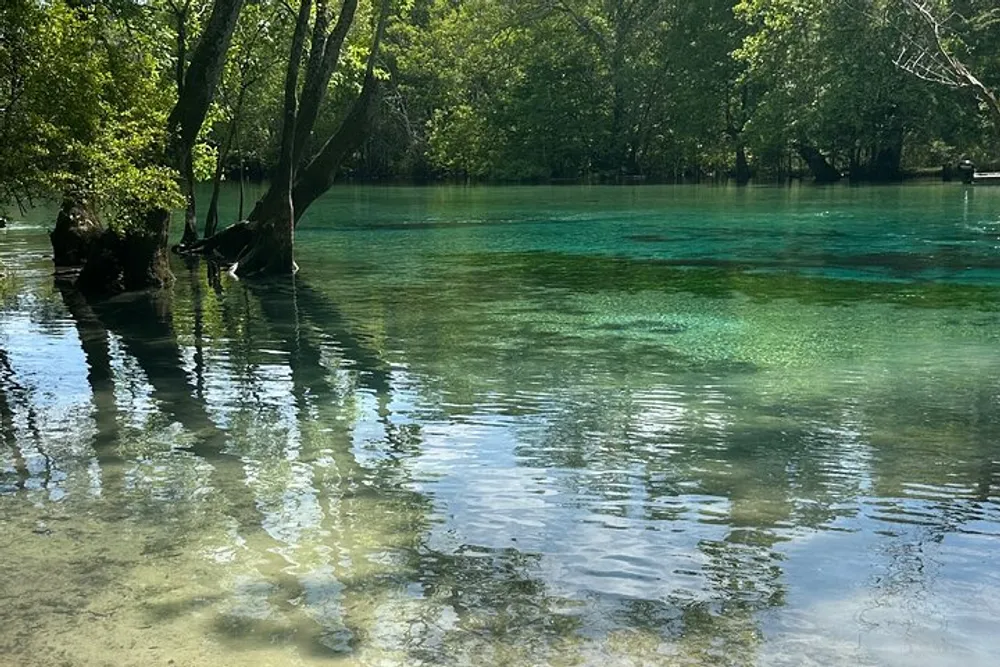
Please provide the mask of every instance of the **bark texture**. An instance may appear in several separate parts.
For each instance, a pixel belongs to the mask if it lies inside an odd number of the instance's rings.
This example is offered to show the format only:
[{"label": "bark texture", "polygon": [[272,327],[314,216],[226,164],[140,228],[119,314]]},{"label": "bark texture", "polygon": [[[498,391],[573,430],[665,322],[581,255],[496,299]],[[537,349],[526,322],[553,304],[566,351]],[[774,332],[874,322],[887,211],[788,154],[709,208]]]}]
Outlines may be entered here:
[{"label": "bark texture", "polygon": [[93,212],[84,204],[68,197],[63,203],[57,216],[55,228],[49,234],[53,250],[54,264],[58,267],[75,267],[82,266],[104,231],[103,226]]},{"label": "bark texture", "polygon": [[110,229],[104,230],[91,249],[77,283],[80,289],[87,293],[117,293],[125,291],[164,287],[172,282],[173,278],[169,268],[168,250],[166,241],[170,214],[166,211],[154,210],[149,212],[144,225],[138,228],[119,231]]}]

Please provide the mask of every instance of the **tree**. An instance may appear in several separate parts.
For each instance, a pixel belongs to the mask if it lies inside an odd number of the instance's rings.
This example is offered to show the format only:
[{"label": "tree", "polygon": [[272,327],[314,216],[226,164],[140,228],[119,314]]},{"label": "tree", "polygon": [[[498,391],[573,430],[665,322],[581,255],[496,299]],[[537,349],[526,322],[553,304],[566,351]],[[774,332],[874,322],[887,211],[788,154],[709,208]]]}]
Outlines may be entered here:
[{"label": "tree", "polygon": [[311,33],[310,46],[300,97],[298,93],[299,65],[303,55],[305,36],[309,29],[309,0],[304,0],[299,9],[285,80],[281,148],[274,181],[245,222],[240,222],[201,242],[179,248],[180,252],[212,254],[232,264],[232,273],[242,276],[290,272],[296,269],[293,259],[294,228],[309,205],[329,189],[343,160],[361,145],[369,128],[378,84],[375,72],[375,64],[390,11],[388,0],[383,3],[375,29],[361,91],[348,113],[334,134],[325,141],[311,159],[306,158],[321,106],[357,8],[357,0],[344,0],[337,22],[330,31],[326,3],[318,0]]},{"label": "tree", "polygon": [[129,23],[136,19],[130,7],[116,13],[104,4],[74,6],[59,0],[42,5],[32,0],[13,0],[0,5],[0,201],[27,206],[40,197],[65,195],[118,216],[125,225],[134,218],[136,201],[143,197],[168,207],[177,204],[177,192],[169,171],[148,157],[163,139],[171,95],[159,85],[159,65],[151,37],[132,31]]},{"label": "tree", "polygon": [[995,3],[969,0],[945,3],[926,0],[903,0],[903,11],[895,12],[894,23],[903,39],[894,61],[897,66],[923,80],[955,88],[968,88],[973,90],[1000,126],[1000,78],[995,73],[1000,62],[996,49],[1000,39],[1000,10]]},{"label": "tree", "polygon": [[[277,44],[281,36],[280,7],[277,3],[258,2],[246,7],[234,35],[234,56],[229,59],[219,90],[221,113],[214,129],[217,140],[216,162],[212,182],[212,194],[205,220],[204,236],[209,237],[217,231],[219,202],[222,180],[227,161],[235,145],[239,152],[239,138],[248,135],[245,118],[250,115],[252,124],[255,120],[257,126],[266,125],[270,118],[269,97],[270,90],[276,83],[274,73],[281,58]],[[240,181],[240,206],[239,219],[243,219],[243,169],[241,152]],[[193,241],[189,236],[187,242]]]},{"label": "tree", "polygon": [[[78,284],[85,289],[96,291],[139,289],[152,286],[163,286],[172,280],[168,260],[168,244],[171,209],[160,202],[139,200],[139,220],[125,227],[109,227],[99,246],[88,259],[80,275]],[[188,164],[223,70],[230,43],[244,0],[215,0],[197,46],[193,52],[184,77],[184,84],[167,119],[165,144],[158,161],[164,167],[183,173]]]},{"label": "tree", "polygon": [[609,0],[577,6],[574,0],[553,0],[551,9],[565,15],[596,47],[602,70],[606,72],[610,94],[610,137],[602,162],[607,169],[629,173],[637,173],[642,129],[641,122],[643,105],[649,101],[653,85],[656,80],[655,71],[648,70],[643,66],[651,61],[651,52],[663,38],[662,29],[667,3],[660,0]]},{"label": "tree", "polygon": [[[423,125],[428,128],[427,145],[429,161],[443,173],[464,178],[505,180],[522,179],[539,180],[577,178],[593,171],[596,155],[607,145],[608,129],[603,77],[598,71],[596,48],[562,15],[545,8],[528,14],[519,6],[508,7],[490,1],[474,0],[454,7],[449,3],[435,3],[431,26],[413,40],[417,43],[400,57],[402,67],[420,67],[400,75],[410,96],[419,96],[414,106],[427,108]],[[422,93],[433,90],[433,99],[423,102]],[[441,68],[443,62],[455,62],[453,67]]]},{"label": "tree", "polygon": [[[175,64],[175,80],[178,98],[183,94],[188,62],[188,48],[190,25],[204,7],[194,3],[194,0],[165,0],[165,8],[170,15],[175,28],[176,44],[174,56]],[[188,152],[182,167],[182,179],[186,202],[185,215],[184,238],[190,242],[197,238],[196,220],[197,214],[195,191],[195,178],[194,159],[193,150]]]},{"label": "tree", "polygon": [[[738,54],[765,86],[753,123],[749,127],[759,147],[783,145],[793,149],[808,166],[818,182],[838,181],[844,171],[859,180],[896,180],[901,177],[904,140],[909,134],[923,130],[935,112],[937,101],[927,97],[923,85],[902,76],[891,63],[891,55],[897,47],[898,35],[891,27],[843,1],[831,3],[814,0],[742,0],[737,10],[751,28]],[[877,0],[857,0],[868,3],[872,12]]]},{"label": "tree", "polygon": [[[389,22],[390,7],[357,0],[254,0],[245,11],[240,0],[10,0],[0,5],[0,199],[25,205],[44,197],[66,202],[56,224],[101,238],[91,257],[86,243],[72,244],[56,261],[87,261],[80,284],[95,289],[139,289],[169,282],[166,253],[171,209],[184,208],[183,251],[217,253],[243,275],[291,270],[295,224],[345,167],[367,176],[547,181],[601,178],[606,181],[675,180],[732,174],[741,185],[754,173],[779,177],[807,164],[818,181],[900,179],[909,165],[945,164],[960,152],[985,151],[986,119],[1000,122],[1000,14],[989,0],[512,0],[409,0],[398,8],[405,20]],[[221,182],[235,155],[274,177],[267,193],[238,225],[217,233]],[[205,216],[205,242],[196,242],[194,180],[211,177],[214,191]],[[975,116],[974,96],[988,113]]]},{"label": "tree", "polygon": [[703,0],[698,3],[677,3],[669,10],[668,19],[670,27],[661,62],[667,63],[672,75],[670,90],[674,109],[670,119],[673,130],[687,139],[684,149],[692,161],[705,163],[711,168],[723,167],[732,172],[738,185],[746,185],[750,178],[750,168],[747,152],[747,129],[752,122],[763,86],[745,60],[733,56],[749,32],[749,25],[737,15],[731,0]]}]

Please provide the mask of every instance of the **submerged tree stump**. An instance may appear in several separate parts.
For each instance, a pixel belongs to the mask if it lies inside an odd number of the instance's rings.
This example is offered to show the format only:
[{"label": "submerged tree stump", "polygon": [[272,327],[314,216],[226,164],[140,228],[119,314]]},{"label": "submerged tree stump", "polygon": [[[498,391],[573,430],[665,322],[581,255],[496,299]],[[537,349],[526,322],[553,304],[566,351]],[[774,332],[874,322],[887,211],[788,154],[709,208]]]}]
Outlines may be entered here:
[{"label": "submerged tree stump", "polygon": [[104,227],[96,216],[85,203],[68,198],[63,203],[57,216],[55,228],[49,234],[53,250],[54,263],[58,267],[78,267],[84,264],[104,231]]},{"label": "submerged tree stump", "polygon": [[76,284],[81,291],[88,294],[113,294],[125,291],[164,287],[172,283],[173,277],[169,265],[168,249],[165,241],[170,212],[158,209],[147,212],[145,223],[122,229],[109,228],[104,230],[91,246]]}]

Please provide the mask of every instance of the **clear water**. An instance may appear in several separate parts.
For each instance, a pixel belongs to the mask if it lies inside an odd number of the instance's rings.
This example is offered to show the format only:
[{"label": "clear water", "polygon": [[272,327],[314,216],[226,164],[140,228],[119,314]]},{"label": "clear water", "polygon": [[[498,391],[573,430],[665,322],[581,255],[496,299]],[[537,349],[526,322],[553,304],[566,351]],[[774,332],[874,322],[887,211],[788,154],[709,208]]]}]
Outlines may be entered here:
[{"label": "clear water", "polygon": [[1000,644],[1000,191],[942,185],[868,189],[544,188],[414,189],[338,188],[311,210],[298,235],[299,277],[267,284],[211,283],[203,266],[178,265],[172,291],[93,304],[53,282],[41,210],[0,233],[0,261],[16,269],[16,283],[0,299],[0,665],[801,665],[982,666],[996,664]]}]

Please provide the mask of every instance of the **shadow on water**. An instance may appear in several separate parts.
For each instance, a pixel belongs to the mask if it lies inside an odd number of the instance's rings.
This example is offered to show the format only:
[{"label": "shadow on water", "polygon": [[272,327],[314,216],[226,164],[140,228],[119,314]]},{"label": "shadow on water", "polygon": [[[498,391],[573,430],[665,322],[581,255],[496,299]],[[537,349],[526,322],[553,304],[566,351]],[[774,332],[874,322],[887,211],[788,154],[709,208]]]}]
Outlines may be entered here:
[{"label": "shadow on water", "polygon": [[319,346],[310,340],[315,335],[323,343],[334,346],[351,368],[360,374],[360,387],[384,396],[390,391],[389,368],[376,352],[359,337],[351,331],[337,305],[300,275],[286,282],[252,283],[245,288],[259,301],[268,324],[285,346],[285,351],[294,357],[300,373],[323,373]]},{"label": "shadow on water", "polygon": [[[453,553],[434,548],[429,541],[431,500],[408,489],[414,484],[406,463],[422,453],[422,437],[418,424],[407,428],[393,424],[387,405],[391,386],[385,363],[340,325],[344,321],[332,301],[300,280],[252,284],[242,288],[254,297],[270,333],[269,341],[287,364],[291,394],[301,432],[301,455],[316,450],[331,461],[328,472],[316,468],[307,485],[336,500],[315,527],[336,536],[342,560],[353,566],[327,563],[333,575],[322,582],[281,574],[267,578],[268,599],[286,612],[290,601],[336,596],[338,610],[329,616],[309,619],[296,616],[258,618],[228,614],[217,617],[213,627],[220,638],[242,648],[290,642],[306,654],[320,656],[342,653],[365,654],[374,645],[408,663],[449,664],[473,659],[493,664],[519,664],[545,655],[558,660],[563,650],[585,658],[579,646],[586,619],[579,614],[582,602],[553,593],[539,571],[542,555],[511,548],[497,549],[463,543]],[[374,391],[382,434],[376,460],[361,461],[348,431],[328,433],[309,432],[308,423],[335,424],[345,390],[332,382],[324,351],[326,345],[353,352],[344,362],[359,374],[355,391]],[[705,625],[720,613],[678,600],[659,612],[672,621],[661,629],[659,615],[643,610],[639,600],[622,600],[614,605],[617,625],[637,624],[660,638],[652,643],[651,656],[660,642],[690,636],[705,644],[699,650],[721,653],[748,647],[727,642],[724,649],[711,649],[714,640]],[[382,633],[386,624],[405,628],[405,639],[387,643]],[[706,548],[706,553],[728,554],[728,541]],[[391,567],[362,564],[392,561]]]},{"label": "shadow on water", "polygon": [[87,366],[87,380],[91,390],[97,431],[94,444],[95,451],[100,460],[112,455],[117,443],[117,408],[114,397],[114,383],[108,333],[107,329],[94,312],[91,306],[80,292],[70,285],[59,282],[57,287],[67,310],[75,325]]},{"label": "shadow on water", "polygon": [[[120,462],[121,426],[115,399],[115,382],[110,345],[112,337],[120,344],[124,353],[134,360],[152,388],[152,394],[163,416],[182,425],[187,433],[190,453],[213,466],[213,484],[225,497],[227,510],[241,525],[253,527],[261,524],[251,490],[245,483],[239,459],[227,452],[227,436],[212,419],[199,395],[203,384],[203,371],[197,352],[194,378],[189,377],[182,365],[181,353],[173,324],[171,294],[165,291],[134,294],[114,299],[90,302],[72,286],[60,284],[59,289],[66,307],[76,326],[87,365],[97,430],[93,447],[101,464]],[[202,305],[199,299],[193,305],[196,319]]]}]

